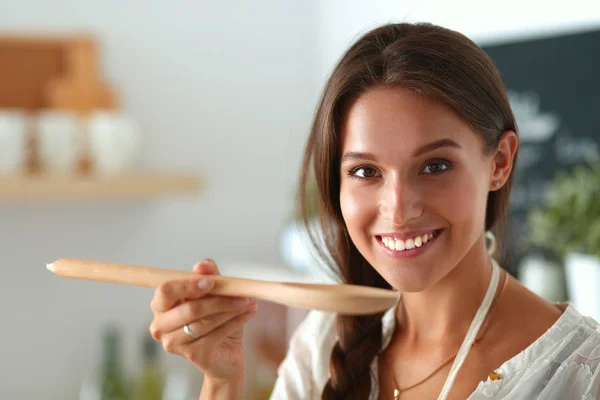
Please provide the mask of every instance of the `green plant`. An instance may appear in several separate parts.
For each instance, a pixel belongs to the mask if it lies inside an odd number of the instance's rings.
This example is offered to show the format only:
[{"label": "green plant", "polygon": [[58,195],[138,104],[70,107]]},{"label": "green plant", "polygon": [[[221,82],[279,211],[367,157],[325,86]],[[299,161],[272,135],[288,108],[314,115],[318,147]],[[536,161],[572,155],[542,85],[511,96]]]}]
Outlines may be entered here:
[{"label": "green plant", "polygon": [[573,252],[588,254],[600,257],[600,163],[588,167],[580,165],[575,167],[571,170],[559,172],[554,180],[550,184],[548,196],[544,206],[531,210],[527,217],[528,233],[528,242],[532,245],[550,250],[563,259],[568,253]]}]

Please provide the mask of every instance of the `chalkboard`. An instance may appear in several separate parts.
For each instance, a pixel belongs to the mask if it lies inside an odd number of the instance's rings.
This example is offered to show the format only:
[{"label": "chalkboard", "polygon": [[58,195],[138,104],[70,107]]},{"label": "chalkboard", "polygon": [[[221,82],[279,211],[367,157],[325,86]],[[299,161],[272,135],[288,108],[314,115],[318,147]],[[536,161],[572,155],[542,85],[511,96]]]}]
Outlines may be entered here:
[{"label": "chalkboard", "polygon": [[508,252],[502,261],[513,274],[525,253],[519,244],[526,233],[525,216],[530,209],[541,204],[546,196],[548,185],[558,171],[568,169],[577,164],[587,164],[600,160],[600,28],[596,30],[487,46],[482,46],[498,67],[508,93],[512,108],[517,120],[520,142],[519,154],[510,208],[511,230],[507,238]]}]

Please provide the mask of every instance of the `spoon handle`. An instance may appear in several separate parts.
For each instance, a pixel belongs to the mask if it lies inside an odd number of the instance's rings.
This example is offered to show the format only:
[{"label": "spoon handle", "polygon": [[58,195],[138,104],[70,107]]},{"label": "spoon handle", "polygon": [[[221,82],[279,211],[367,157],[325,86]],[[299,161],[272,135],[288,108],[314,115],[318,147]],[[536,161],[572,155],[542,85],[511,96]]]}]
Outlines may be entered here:
[{"label": "spoon handle", "polygon": [[177,270],[131,265],[69,258],[62,258],[47,266],[50,271],[57,275],[64,277],[146,287],[157,288],[163,283],[171,280],[198,279],[207,279],[215,282],[215,286],[212,292],[217,295],[259,297],[272,283],[264,281],[215,275],[200,275],[192,272]]},{"label": "spoon handle", "polygon": [[241,297],[253,297],[293,307],[316,309],[354,315],[380,312],[393,306],[398,298],[398,292],[370,287],[342,284],[318,284],[277,282],[212,275],[201,275],[191,272],[176,270],[130,265],[66,258],[62,258],[47,266],[50,271],[57,275],[64,277],[156,288],[166,281],[190,279],[210,279],[216,283],[210,294]]}]

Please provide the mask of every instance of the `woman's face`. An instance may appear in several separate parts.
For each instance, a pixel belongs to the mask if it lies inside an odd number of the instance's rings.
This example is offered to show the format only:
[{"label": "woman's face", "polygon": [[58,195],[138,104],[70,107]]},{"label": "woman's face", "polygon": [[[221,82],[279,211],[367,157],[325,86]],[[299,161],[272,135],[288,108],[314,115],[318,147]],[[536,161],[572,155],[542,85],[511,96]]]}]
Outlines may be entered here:
[{"label": "woman's face", "polygon": [[493,157],[484,155],[482,140],[456,112],[440,102],[393,87],[377,87],[370,90],[353,102],[347,112],[342,128],[341,188],[340,194],[341,210],[351,238],[365,259],[396,289],[407,292],[422,291],[432,286],[452,270],[465,256],[483,234],[487,196],[492,186]]}]

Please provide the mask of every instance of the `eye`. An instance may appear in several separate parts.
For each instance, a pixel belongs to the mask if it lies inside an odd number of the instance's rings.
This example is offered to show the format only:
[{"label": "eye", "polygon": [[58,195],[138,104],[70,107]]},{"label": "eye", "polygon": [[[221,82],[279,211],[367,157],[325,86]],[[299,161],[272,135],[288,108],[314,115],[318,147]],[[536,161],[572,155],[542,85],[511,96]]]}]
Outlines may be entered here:
[{"label": "eye", "polygon": [[355,178],[360,179],[366,179],[376,177],[378,173],[374,168],[366,166],[362,166],[352,169],[349,173],[349,175]]},{"label": "eye", "polygon": [[450,164],[448,161],[444,160],[437,160],[429,162],[423,169],[421,173],[426,174],[434,175],[439,174],[449,169],[450,168]]}]

